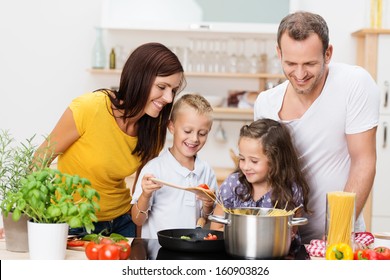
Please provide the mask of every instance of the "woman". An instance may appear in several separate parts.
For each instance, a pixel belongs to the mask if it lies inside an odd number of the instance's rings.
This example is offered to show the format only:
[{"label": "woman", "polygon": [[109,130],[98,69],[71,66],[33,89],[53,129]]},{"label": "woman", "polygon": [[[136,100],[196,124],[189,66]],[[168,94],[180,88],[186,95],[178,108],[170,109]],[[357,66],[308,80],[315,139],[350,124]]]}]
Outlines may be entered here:
[{"label": "woman", "polygon": [[[58,168],[62,173],[75,174],[90,180],[93,188],[97,190],[100,195],[100,209],[97,213],[98,221],[95,225],[94,233],[101,233],[104,229],[106,234],[113,232],[130,237],[135,237],[135,225],[132,221],[130,213],[131,207],[131,198],[130,189],[126,187],[125,178],[139,170],[151,159],[157,156],[163,147],[165,142],[168,120],[175,95],[186,85],[182,66],[176,55],[163,45],[158,43],[148,43],[138,47],[129,57],[123,68],[118,91],[102,89],[80,96],[72,101],[45,142],[40,146],[39,150],[45,150],[48,146],[52,147],[54,154],[52,161],[58,154]],[[70,229],[70,234],[85,234],[84,228]]]}]

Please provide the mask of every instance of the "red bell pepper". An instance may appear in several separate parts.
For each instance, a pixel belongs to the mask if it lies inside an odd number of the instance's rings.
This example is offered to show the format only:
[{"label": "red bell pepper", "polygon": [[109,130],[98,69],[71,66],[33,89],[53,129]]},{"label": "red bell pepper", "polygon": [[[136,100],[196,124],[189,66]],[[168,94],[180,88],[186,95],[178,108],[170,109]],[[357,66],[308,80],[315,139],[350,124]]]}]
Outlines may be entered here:
[{"label": "red bell pepper", "polygon": [[384,256],[373,249],[360,249],[354,252],[354,260],[385,260],[385,258]]}]

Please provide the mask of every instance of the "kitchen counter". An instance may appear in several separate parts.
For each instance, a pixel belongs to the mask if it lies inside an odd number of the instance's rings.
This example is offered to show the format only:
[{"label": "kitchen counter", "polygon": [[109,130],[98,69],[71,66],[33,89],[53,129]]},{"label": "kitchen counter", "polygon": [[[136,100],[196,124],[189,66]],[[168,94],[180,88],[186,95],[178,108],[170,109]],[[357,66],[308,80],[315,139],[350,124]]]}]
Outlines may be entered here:
[{"label": "kitchen counter", "polygon": [[[222,260],[235,259],[224,251],[217,252],[199,253],[176,251],[169,250],[161,247],[157,239],[150,239],[132,238],[128,240],[131,245],[131,254],[129,259],[140,260]],[[5,249],[5,239],[0,239],[0,260],[29,260],[29,253],[10,252]],[[83,248],[67,249],[65,260],[87,260],[85,253]],[[294,255],[290,255],[279,259],[306,260],[310,259],[303,245],[294,250]]]},{"label": "kitchen counter", "polygon": [[[30,258],[29,253],[27,252],[13,252],[6,250],[6,248],[5,239],[0,239],[0,260],[29,260]],[[69,250],[69,248],[66,252],[66,260],[87,260],[86,256],[83,249],[80,248],[76,250]],[[44,239],[42,239],[42,242],[44,242]]]}]

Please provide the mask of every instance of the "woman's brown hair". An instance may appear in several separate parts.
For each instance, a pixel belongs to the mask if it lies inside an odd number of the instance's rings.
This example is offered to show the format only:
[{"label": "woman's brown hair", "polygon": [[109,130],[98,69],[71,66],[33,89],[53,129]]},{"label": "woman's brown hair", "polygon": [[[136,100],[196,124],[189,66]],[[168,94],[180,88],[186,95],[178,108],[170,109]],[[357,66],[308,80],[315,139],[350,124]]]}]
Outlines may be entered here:
[{"label": "woman's brown hair", "polygon": [[[152,42],[141,45],[132,52],[125,64],[121,75],[119,89],[112,94],[107,94],[115,109],[124,111],[121,118],[125,119],[135,117],[142,113],[145,107],[154,82],[157,76],[166,77],[178,73],[184,73],[183,68],[177,56],[165,46],[159,43]],[[138,139],[136,147],[131,153],[139,156],[141,160],[140,170],[148,161],[157,156],[164,146],[167,132],[167,127],[173,102],[164,106],[157,118],[154,118],[146,114],[142,116],[138,123],[137,135]],[[185,87],[185,79],[183,74],[179,88],[173,97]]]}]

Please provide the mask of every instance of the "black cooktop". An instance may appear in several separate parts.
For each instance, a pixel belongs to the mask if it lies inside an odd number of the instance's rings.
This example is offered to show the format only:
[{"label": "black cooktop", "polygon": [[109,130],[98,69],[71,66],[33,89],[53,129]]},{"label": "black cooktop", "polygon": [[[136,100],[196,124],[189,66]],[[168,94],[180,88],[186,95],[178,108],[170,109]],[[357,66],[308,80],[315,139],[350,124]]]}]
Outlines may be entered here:
[{"label": "black cooktop", "polygon": [[[131,248],[131,252],[130,259],[145,260],[221,260],[238,259],[242,259],[228,254],[224,251],[201,253],[187,252],[171,250],[161,247],[157,239],[148,239],[136,238],[132,241]],[[305,247],[302,245],[296,245],[292,242],[291,249],[289,255],[276,259],[287,260],[310,260],[310,257],[306,251]]]}]

